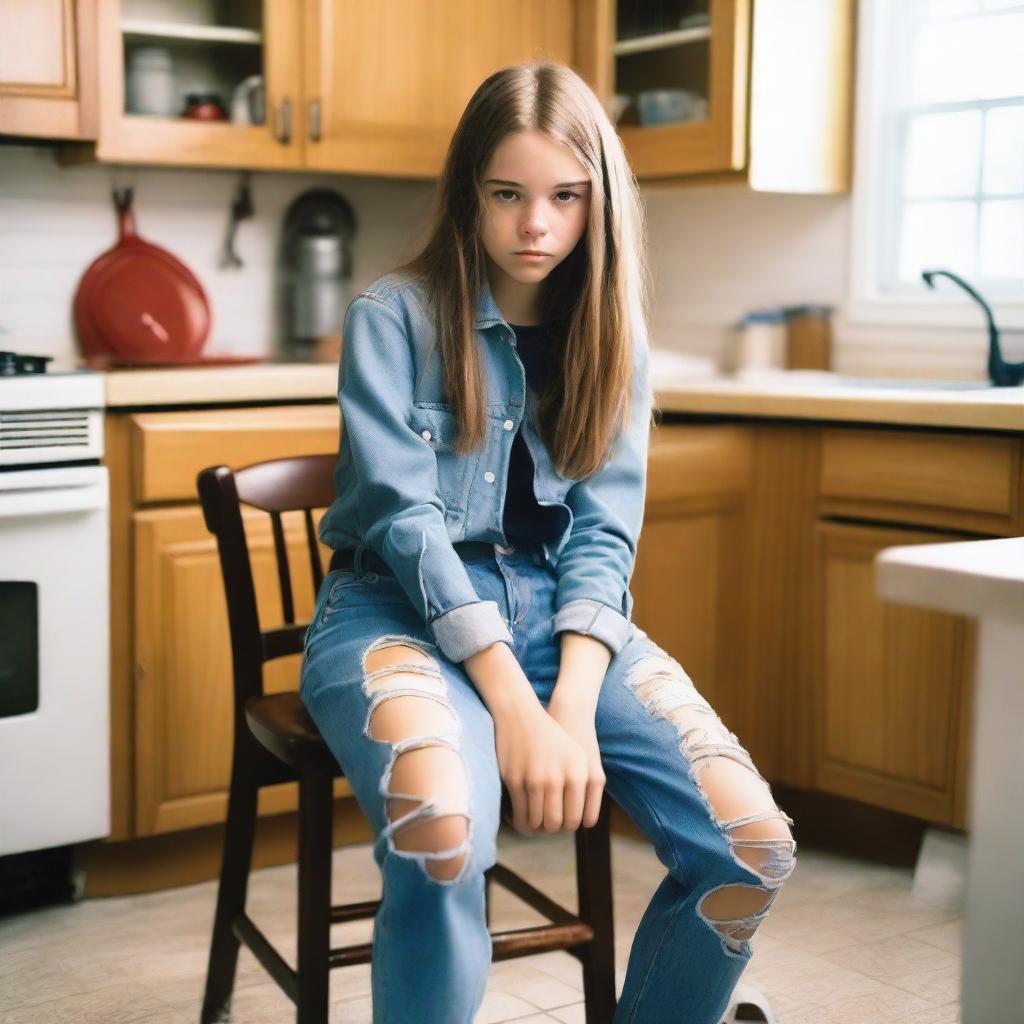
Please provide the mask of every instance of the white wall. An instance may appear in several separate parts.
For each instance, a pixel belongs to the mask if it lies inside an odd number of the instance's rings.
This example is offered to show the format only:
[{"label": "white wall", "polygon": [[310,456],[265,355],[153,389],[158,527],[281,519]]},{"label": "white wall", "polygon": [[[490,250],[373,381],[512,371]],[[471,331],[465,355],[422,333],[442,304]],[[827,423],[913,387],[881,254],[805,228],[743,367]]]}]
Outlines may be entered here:
[{"label": "white wall", "polygon": [[[257,173],[251,177],[256,217],[241,224],[237,247],[246,265],[240,270],[220,269],[219,259],[237,172],[91,166],[61,168],[43,147],[0,146],[0,348],[70,358],[76,353],[69,309],[77,281],[91,260],[114,242],[116,223],[110,199],[111,183],[134,184],[139,233],[177,254],[204,283],[215,315],[208,351],[267,354],[275,349],[274,276],[275,252],[285,209],[297,193],[314,186],[336,187],[354,207],[358,220],[352,286],[357,290],[406,256],[429,215],[433,184],[324,175]],[[731,326],[747,309],[809,302],[835,305],[835,368],[841,372],[984,377],[987,339],[979,312],[977,329],[950,330],[863,326],[846,322],[842,307],[848,283],[850,197],[767,195],[732,186],[645,188],[655,297],[652,336],[654,345],[720,359]],[[1007,358],[1024,358],[1023,333],[1004,333]]]},{"label": "white wall", "polygon": [[204,351],[263,354],[276,350],[275,265],[285,210],[296,195],[312,187],[334,187],[353,205],[357,219],[352,285],[356,291],[406,256],[415,231],[427,219],[432,188],[427,184],[313,174],[254,173],[250,184],[256,216],[240,224],[235,247],[245,265],[239,269],[222,269],[219,264],[231,203],[240,175],[233,171],[85,166],[60,168],[49,151],[42,147],[0,146],[0,349],[70,358],[77,355],[70,309],[78,281],[91,261],[116,242],[117,222],[111,198],[112,184],[133,185],[137,231],[143,238],[171,250],[199,279],[208,293],[214,322]]}]

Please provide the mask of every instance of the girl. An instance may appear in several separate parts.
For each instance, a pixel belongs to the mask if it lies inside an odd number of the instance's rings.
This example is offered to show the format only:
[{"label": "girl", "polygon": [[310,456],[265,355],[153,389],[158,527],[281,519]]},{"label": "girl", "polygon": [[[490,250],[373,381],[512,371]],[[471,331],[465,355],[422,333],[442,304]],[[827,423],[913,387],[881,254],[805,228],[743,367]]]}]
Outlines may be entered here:
[{"label": "girl", "polygon": [[629,587],[642,519],[650,422],[643,223],[637,186],[608,115],[587,85],[566,65],[536,62],[501,69],[479,85],[456,128],[441,176],[432,231],[420,255],[364,290],[347,308],[338,386],[343,428],[336,475],[337,498],[321,521],[320,538],[335,551],[307,636],[300,693],[375,830],[374,854],[383,876],[382,902],[375,919],[372,967],[374,1022],[470,1023],[484,995],[492,950],[484,914],[484,873],[495,861],[503,782],[518,831],[570,831],[596,823],[604,787],[647,835],[668,871],[638,926],[615,1018],[615,1022],[717,1024],[752,953],[749,940],[795,865],[795,842],[765,780],[681,667],[630,620],[633,602]]}]

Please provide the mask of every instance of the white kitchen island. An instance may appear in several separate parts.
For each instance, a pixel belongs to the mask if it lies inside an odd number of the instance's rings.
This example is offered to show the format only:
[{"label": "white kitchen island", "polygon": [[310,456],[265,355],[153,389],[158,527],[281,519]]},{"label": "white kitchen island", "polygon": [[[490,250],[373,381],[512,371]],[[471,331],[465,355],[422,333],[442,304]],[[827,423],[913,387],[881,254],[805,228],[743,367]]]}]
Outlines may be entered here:
[{"label": "white kitchen island", "polygon": [[962,1024],[990,1024],[995,1021],[1024,1021],[1024,744],[1019,740],[1024,723],[1024,537],[895,547],[880,551],[876,559],[878,595],[896,602],[971,616],[978,618],[978,645],[968,811],[969,823],[962,987]]}]

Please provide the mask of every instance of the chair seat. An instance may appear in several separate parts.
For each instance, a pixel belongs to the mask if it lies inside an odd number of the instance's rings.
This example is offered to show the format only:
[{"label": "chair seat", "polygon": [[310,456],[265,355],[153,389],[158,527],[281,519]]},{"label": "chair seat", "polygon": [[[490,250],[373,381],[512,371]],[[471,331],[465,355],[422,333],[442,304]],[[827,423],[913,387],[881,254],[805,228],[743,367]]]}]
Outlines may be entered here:
[{"label": "chair seat", "polygon": [[245,713],[249,728],[260,744],[281,760],[297,770],[327,771],[338,777],[343,774],[297,693],[290,691],[251,699],[246,702]]}]

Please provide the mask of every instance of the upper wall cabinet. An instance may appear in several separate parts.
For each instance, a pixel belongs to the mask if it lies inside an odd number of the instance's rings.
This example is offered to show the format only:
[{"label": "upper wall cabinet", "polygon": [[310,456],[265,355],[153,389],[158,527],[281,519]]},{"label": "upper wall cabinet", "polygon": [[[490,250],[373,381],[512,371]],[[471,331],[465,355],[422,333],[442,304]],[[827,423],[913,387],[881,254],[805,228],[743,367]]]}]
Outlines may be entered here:
[{"label": "upper wall cabinet", "polygon": [[35,138],[86,140],[96,137],[96,52],[94,0],[4,0],[0,5],[0,135]]},{"label": "upper wall cabinet", "polygon": [[571,0],[520,0],[512,4],[482,4],[475,0],[381,0],[372,4],[339,0],[100,0],[101,120],[95,156],[109,162],[316,170],[428,179],[439,175],[450,137],[472,92],[487,75],[503,65],[541,56],[573,62],[574,6]]},{"label": "upper wall cabinet", "polygon": [[99,40],[101,101],[96,157],[113,162],[286,169],[302,167],[300,66],[302,59],[301,4],[296,0],[100,0]]},{"label": "upper wall cabinet", "polygon": [[855,0],[724,0],[591,0],[580,5],[577,65],[614,117],[637,178],[654,184],[659,180],[734,181],[762,191],[824,193],[848,191],[850,183],[851,106],[855,36]]},{"label": "upper wall cabinet", "polygon": [[336,0],[306,0],[306,165],[312,168],[378,175],[430,178],[438,176],[455,126],[474,90],[488,75],[502,66],[540,57],[573,63],[574,3],[569,0],[519,0],[513,3],[481,3],[477,0],[378,0],[374,3],[347,3]]}]

